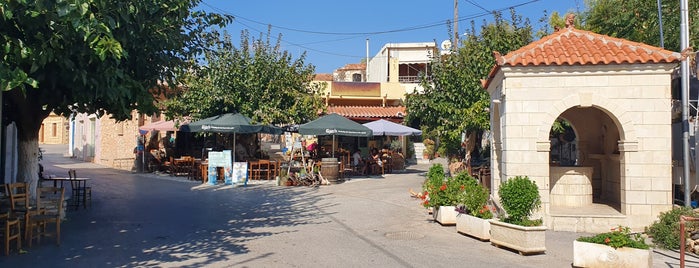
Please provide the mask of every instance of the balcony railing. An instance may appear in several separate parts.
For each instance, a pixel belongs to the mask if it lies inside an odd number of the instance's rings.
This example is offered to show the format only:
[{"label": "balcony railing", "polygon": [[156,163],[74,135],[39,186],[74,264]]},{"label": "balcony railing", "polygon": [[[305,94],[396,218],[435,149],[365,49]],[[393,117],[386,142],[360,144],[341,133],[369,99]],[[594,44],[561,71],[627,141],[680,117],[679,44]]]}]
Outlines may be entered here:
[{"label": "balcony railing", "polygon": [[[398,78],[398,82],[401,83],[420,83],[421,77],[422,76],[399,76]],[[429,80],[431,80],[431,77],[429,76],[425,77]],[[390,81],[390,77],[387,77],[387,81]]]}]

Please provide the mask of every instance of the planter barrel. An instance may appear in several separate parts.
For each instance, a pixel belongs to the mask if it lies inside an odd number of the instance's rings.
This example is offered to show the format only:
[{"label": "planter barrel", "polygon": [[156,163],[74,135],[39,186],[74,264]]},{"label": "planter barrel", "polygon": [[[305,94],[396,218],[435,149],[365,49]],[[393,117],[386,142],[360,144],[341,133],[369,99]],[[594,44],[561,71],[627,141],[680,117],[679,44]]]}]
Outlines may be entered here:
[{"label": "planter barrel", "polygon": [[652,267],[653,263],[652,258],[652,252],[650,249],[622,248],[615,249],[609,246],[600,244],[577,241],[573,241],[574,253],[573,267],[591,267],[638,268]]},{"label": "planter barrel", "polygon": [[438,207],[434,207],[433,210],[433,217],[435,221],[436,221],[442,225],[455,225],[456,223],[456,215],[458,214],[455,210],[455,206],[440,206]]},{"label": "planter barrel", "polygon": [[522,255],[526,255],[536,253],[542,253],[546,251],[545,242],[546,226],[538,226],[528,227],[511,224],[492,219],[490,220],[491,234],[490,242],[494,245],[500,247],[500,246],[516,250]]},{"label": "planter barrel", "polygon": [[458,213],[456,217],[456,228],[457,232],[474,237],[480,240],[485,241],[489,241],[491,237],[490,230],[490,220],[486,219],[479,218],[471,215],[462,213]]}]

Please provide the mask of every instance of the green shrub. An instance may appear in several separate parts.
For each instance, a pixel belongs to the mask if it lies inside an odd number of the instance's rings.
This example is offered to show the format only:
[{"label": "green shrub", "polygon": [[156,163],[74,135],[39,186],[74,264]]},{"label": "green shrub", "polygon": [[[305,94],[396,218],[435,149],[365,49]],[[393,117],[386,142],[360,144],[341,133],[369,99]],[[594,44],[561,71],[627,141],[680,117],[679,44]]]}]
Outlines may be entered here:
[{"label": "green shrub", "polygon": [[541,206],[541,201],[538,189],[535,183],[526,176],[517,176],[502,183],[498,192],[500,197],[501,203],[508,216],[500,220],[509,223],[524,226],[536,226],[542,224],[542,220],[533,220],[529,219],[532,213]]},{"label": "green shrub", "polygon": [[467,175],[467,172],[462,172],[457,175],[457,177],[463,174],[470,179],[464,183],[464,187],[457,197],[457,204],[462,205],[465,211],[464,212],[476,217],[484,219],[489,219],[493,217],[491,209],[486,205],[490,195],[489,190],[477,182],[477,180]]},{"label": "green shrub", "polygon": [[[680,245],[680,228],[679,219],[680,215],[695,217],[699,217],[699,215],[690,208],[688,207],[678,207],[666,212],[662,212],[659,216],[659,220],[655,222],[651,225],[645,228],[645,232],[650,236],[655,244],[659,247],[667,249],[679,249]],[[689,237],[689,231],[696,230],[698,226],[696,222],[686,222],[685,230],[687,230],[686,237]]]},{"label": "green shrub", "polygon": [[428,197],[423,204],[426,207],[451,206],[457,205],[459,196],[464,190],[467,185],[477,183],[475,179],[470,176],[465,172],[460,173],[453,177],[446,178],[442,164],[434,164],[427,173],[427,179],[423,185],[423,191],[426,191]]},{"label": "green shrub", "polygon": [[594,236],[588,237],[581,237],[577,239],[577,241],[607,245],[616,249],[616,248],[627,247],[641,249],[647,249],[650,247],[645,242],[643,238],[640,233],[631,234],[629,227],[620,226],[617,228],[613,228],[611,232],[603,233]]}]

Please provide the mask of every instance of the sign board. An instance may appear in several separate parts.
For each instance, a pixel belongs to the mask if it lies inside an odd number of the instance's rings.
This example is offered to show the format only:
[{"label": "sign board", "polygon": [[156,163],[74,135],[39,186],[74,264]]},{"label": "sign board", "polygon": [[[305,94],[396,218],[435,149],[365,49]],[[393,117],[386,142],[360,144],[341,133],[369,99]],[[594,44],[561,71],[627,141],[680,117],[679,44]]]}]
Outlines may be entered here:
[{"label": "sign board", "polygon": [[232,183],[237,184],[237,183],[246,182],[248,169],[248,163],[246,162],[235,162],[234,164],[233,162],[232,179]]},{"label": "sign board", "polygon": [[222,167],[224,170],[224,180],[225,184],[233,184],[232,150],[224,150],[222,151],[212,151],[208,152],[208,180],[210,185],[216,185],[218,176],[217,167]]}]

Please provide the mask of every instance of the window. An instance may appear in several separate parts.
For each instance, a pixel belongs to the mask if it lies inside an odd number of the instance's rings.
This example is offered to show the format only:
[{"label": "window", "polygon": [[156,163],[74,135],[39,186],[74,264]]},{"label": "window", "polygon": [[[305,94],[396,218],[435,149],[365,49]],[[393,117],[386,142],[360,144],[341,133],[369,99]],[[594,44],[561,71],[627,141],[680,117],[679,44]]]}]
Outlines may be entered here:
[{"label": "window", "polygon": [[57,135],[57,123],[52,123],[52,127],[51,134],[52,137],[56,137]]},{"label": "window", "polygon": [[361,82],[362,80],[362,75],[357,73],[352,75],[352,81],[355,82]]}]

